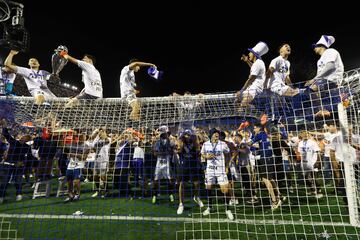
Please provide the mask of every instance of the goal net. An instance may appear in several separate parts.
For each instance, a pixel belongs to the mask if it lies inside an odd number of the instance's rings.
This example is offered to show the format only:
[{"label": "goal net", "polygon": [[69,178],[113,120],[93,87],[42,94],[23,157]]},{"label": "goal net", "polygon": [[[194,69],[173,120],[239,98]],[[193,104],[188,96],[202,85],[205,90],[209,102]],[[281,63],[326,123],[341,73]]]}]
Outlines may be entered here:
[{"label": "goal net", "polygon": [[[65,108],[66,98],[49,101],[43,105],[35,105],[33,99],[28,97],[0,98],[1,139],[0,188],[0,213],[1,223],[0,238],[22,239],[249,239],[359,239],[360,224],[359,213],[360,195],[359,165],[360,133],[359,123],[360,83],[359,68],[346,73],[340,87],[322,84],[317,91],[307,91],[294,97],[282,97],[267,91],[255,98],[248,108],[242,108],[236,93],[224,93],[144,98],[140,98],[140,119],[136,121],[130,119],[131,106],[121,99],[82,100],[74,108]],[[208,157],[211,152],[223,157],[227,172],[220,172],[221,165],[213,165],[222,158]],[[219,143],[212,139],[216,132],[225,146],[218,151]],[[213,147],[208,152],[205,145]],[[214,175],[208,175],[212,168]]]}]

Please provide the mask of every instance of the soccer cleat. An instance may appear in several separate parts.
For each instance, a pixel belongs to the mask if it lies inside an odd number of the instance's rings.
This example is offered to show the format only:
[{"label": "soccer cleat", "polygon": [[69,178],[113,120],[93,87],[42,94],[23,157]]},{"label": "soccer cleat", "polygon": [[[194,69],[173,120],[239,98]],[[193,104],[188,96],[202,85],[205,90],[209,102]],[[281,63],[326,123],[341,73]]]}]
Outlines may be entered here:
[{"label": "soccer cleat", "polygon": [[204,207],[204,205],[200,198],[199,197],[195,197],[195,195],[193,198],[194,202],[198,204],[200,208]]},{"label": "soccer cleat", "polygon": [[248,200],[247,203],[251,204],[255,204],[259,202],[258,201],[257,198],[253,197],[253,198],[250,199],[252,200]]},{"label": "soccer cleat", "polygon": [[203,212],[203,216],[208,216],[210,214],[211,210],[209,207]]},{"label": "soccer cleat", "polygon": [[98,196],[99,192],[97,190],[95,193],[90,196],[93,198],[94,198]]},{"label": "soccer cleat", "polygon": [[174,197],[171,193],[169,196],[170,202],[174,202]]},{"label": "soccer cleat", "polygon": [[74,216],[82,216],[84,212],[77,210],[79,211],[74,212],[73,215]]},{"label": "soccer cleat", "polygon": [[229,204],[230,206],[234,206],[239,204],[239,203],[237,199],[230,199]]},{"label": "soccer cleat", "polygon": [[58,178],[58,181],[64,181],[66,177],[64,176],[62,176]]},{"label": "soccer cleat", "polygon": [[321,193],[315,193],[315,198],[319,199],[323,197],[323,194]]},{"label": "soccer cleat", "polygon": [[80,199],[80,195],[75,195],[73,199],[75,201],[79,200]]},{"label": "soccer cleat", "polygon": [[21,201],[22,199],[22,194],[21,196],[20,194],[16,196],[16,201]]},{"label": "soccer cleat", "polygon": [[305,123],[307,121],[303,118],[299,118],[297,119],[296,119],[293,121],[297,124]]},{"label": "soccer cleat", "polygon": [[234,217],[231,211],[232,210],[226,210],[225,212],[228,219],[232,221],[233,219],[234,221]]},{"label": "soccer cleat", "polygon": [[282,202],[281,200],[276,201],[278,202],[273,202],[271,206],[271,210],[274,211],[280,207]]},{"label": "soccer cleat", "polygon": [[156,198],[155,194],[152,198],[152,203],[155,204],[156,202]]},{"label": "soccer cleat", "polygon": [[179,204],[179,206],[177,210],[177,214],[180,215],[183,213],[184,209],[184,208],[183,204]]},{"label": "soccer cleat", "polygon": [[64,201],[64,203],[67,203],[73,200],[72,199],[71,197],[67,197]]}]

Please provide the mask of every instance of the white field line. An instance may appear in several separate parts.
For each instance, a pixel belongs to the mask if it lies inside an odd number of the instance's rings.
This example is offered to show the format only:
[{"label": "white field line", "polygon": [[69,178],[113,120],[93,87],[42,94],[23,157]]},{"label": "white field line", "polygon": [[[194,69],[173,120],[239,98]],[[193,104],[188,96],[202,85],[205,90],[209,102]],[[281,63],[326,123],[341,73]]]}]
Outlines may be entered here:
[{"label": "white field line", "polygon": [[273,220],[258,220],[242,219],[238,219],[231,221],[225,218],[215,218],[205,217],[201,218],[179,217],[163,217],[141,216],[128,216],[106,215],[102,216],[94,215],[61,215],[39,214],[0,214],[0,218],[7,218],[30,219],[54,219],[54,220],[64,219],[91,220],[101,220],[124,221],[143,221],[166,222],[174,222],[197,223],[213,223],[224,222],[244,224],[269,224],[296,225],[305,225],[336,226],[351,226],[350,223],[338,222],[321,222],[299,221]]}]

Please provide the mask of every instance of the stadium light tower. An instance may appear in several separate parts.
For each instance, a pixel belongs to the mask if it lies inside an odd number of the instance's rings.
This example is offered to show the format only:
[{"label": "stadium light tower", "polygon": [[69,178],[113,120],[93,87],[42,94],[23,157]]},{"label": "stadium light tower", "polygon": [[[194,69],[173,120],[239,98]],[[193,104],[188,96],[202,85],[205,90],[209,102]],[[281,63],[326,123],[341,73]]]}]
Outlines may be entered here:
[{"label": "stadium light tower", "polygon": [[3,29],[3,33],[2,38],[0,41],[0,45],[6,48],[20,51],[25,52],[28,50],[29,46],[30,37],[24,25],[24,20],[23,13],[24,5],[20,3],[12,1],[0,0],[0,22]]}]

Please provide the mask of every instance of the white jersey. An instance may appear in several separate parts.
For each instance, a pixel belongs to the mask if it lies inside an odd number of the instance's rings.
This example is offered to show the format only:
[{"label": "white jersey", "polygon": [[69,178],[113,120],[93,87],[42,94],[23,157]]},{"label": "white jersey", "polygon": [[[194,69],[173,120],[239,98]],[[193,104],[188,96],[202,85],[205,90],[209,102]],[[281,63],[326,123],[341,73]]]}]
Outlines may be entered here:
[{"label": "white jersey", "polygon": [[301,160],[302,164],[307,166],[309,169],[313,169],[318,157],[318,152],[320,152],[320,149],[318,143],[311,139],[309,139],[304,141],[305,140],[300,141],[298,146],[298,150],[301,155]]},{"label": "white jersey", "polygon": [[299,145],[300,139],[296,136],[292,137],[291,137],[289,142],[289,146],[293,148],[293,149],[297,149],[298,147],[298,143]]},{"label": "white jersey", "polygon": [[250,76],[254,76],[256,77],[253,83],[251,84],[263,88],[263,85],[265,80],[265,76],[266,70],[264,62],[260,59],[257,59],[253,64],[250,71]]},{"label": "white jersey", "polygon": [[136,146],[134,149],[133,159],[144,159],[144,153],[145,155],[143,148]]},{"label": "white jersey", "polygon": [[50,74],[49,72],[42,70],[35,71],[35,70],[30,69],[22,67],[17,67],[17,71],[16,73],[24,77],[27,87],[30,93],[34,96],[34,94],[38,91],[42,92],[40,91],[47,89],[48,89],[47,84],[47,79],[49,78]]},{"label": "white jersey", "polygon": [[111,141],[108,137],[107,141],[104,139],[100,139],[98,135],[93,141],[88,143],[88,146],[92,148],[95,148],[96,152],[96,156],[95,159],[96,165],[100,168],[106,168],[108,164],[109,160],[110,142]]},{"label": "white jersey", "polygon": [[269,68],[273,68],[274,70],[273,74],[270,78],[268,87],[279,84],[284,83],[287,76],[290,75],[290,63],[289,61],[285,59],[280,55],[271,61]]},{"label": "white jersey", "polygon": [[76,167],[76,169],[80,167],[77,166],[79,166],[79,162],[81,162],[76,158],[72,158],[72,156],[69,160],[69,162],[67,166],[67,169],[70,170],[74,170]]},{"label": "white jersey", "polygon": [[95,161],[98,162],[100,162],[104,163],[104,162],[108,163],[109,161],[109,154],[110,148],[110,144],[111,143],[107,144],[101,147],[101,148],[97,156],[96,157]]},{"label": "white jersey", "polygon": [[101,98],[103,97],[103,92],[101,76],[99,72],[95,67],[95,66],[89,63],[82,61],[78,60],[78,65],[82,70],[82,82],[84,83],[85,87],[85,93],[96,97]]},{"label": "white jersey", "polygon": [[128,96],[129,95],[134,94],[136,85],[135,80],[135,75],[133,70],[130,70],[129,66],[130,65],[126,66],[122,69],[120,77],[120,88],[121,98],[124,98]]},{"label": "white jersey", "polygon": [[214,154],[215,158],[211,159],[207,159],[207,163],[206,174],[212,174],[216,175],[221,174],[226,174],[225,167],[225,158],[224,153],[229,153],[230,149],[229,148],[225,142],[219,140],[217,143],[213,143],[209,140],[203,144],[201,151],[201,154],[205,154],[207,153]]},{"label": "white jersey", "polygon": [[330,157],[330,147],[334,138],[339,134],[337,133],[333,133],[327,132],[325,133],[324,134],[324,146],[325,144],[324,151],[324,156],[326,157]]},{"label": "white jersey", "polygon": [[259,94],[262,93],[264,85],[266,68],[264,63],[261,59],[257,59],[253,64],[250,70],[250,76],[255,76],[255,80],[252,83],[244,92],[252,96],[253,98]]},{"label": "white jersey", "polygon": [[336,161],[340,162],[344,162],[345,157],[350,157],[350,159],[345,159],[354,163],[356,162],[357,155],[356,157],[356,151],[352,146],[348,146],[349,152],[348,156],[347,154],[346,156],[344,150],[346,144],[348,144],[349,143],[344,143],[344,141],[342,141],[342,136],[341,134],[337,134],[333,139],[329,147],[331,151],[332,150],[335,151],[335,155]]},{"label": "white jersey", "polygon": [[326,64],[330,62],[334,62],[335,66],[335,70],[331,72],[326,79],[327,80],[338,84],[341,83],[343,76],[344,70],[344,66],[340,55],[338,51],[332,48],[329,48],[324,51],[317,63],[317,75],[321,73],[323,70]]},{"label": "white jersey", "polygon": [[91,152],[87,155],[86,162],[94,162],[95,161],[96,153],[95,152]]},{"label": "white jersey", "polygon": [[[83,169],[85,164],[79,157],[80,156],[71,156],[67,167],[68,170],[79,169]],[[74,144],[70,146],[69,153],[76,154],[85,154],[88,149],[88,147],[84,144]]]},{"label": "white jersey", "polygon": [[167,155],[163,156],[158,156],[157,159],[155,170],[155,174],[154,180],[165,179],[172,179],[171,175],[170,162],[173,156],[171,155]]}]

